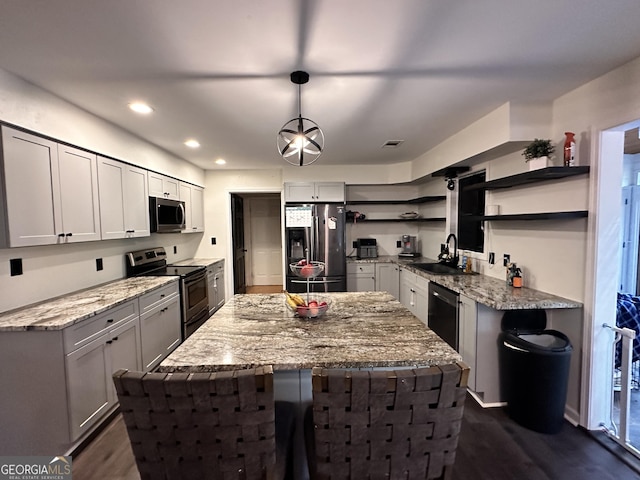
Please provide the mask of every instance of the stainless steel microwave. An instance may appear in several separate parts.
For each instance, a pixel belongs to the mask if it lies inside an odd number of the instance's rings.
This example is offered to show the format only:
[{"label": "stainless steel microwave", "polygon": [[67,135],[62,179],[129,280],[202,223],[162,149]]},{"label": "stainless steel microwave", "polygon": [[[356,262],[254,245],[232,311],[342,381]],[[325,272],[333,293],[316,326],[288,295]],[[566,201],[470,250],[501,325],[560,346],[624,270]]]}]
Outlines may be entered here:
[{"label": "stainless steel microwave", "polygon": [[154,197],[150,197],[150,220],[151,232],[166,233],[180,232],[186,228],[185,221],[185,203],[181,201],[163,198]]}]

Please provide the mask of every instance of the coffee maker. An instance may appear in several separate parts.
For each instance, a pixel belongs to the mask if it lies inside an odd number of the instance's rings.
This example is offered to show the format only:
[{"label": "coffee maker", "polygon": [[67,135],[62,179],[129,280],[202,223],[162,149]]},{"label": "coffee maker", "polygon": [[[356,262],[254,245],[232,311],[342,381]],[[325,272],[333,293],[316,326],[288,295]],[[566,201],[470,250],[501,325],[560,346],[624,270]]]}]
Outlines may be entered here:
[{"label": "coffee maker", "polygon": [[403,235],[401,241],[401,251],[398,255],[401,257],[418,257],[422,255],[417,249],[417,240],[415,236]]}]

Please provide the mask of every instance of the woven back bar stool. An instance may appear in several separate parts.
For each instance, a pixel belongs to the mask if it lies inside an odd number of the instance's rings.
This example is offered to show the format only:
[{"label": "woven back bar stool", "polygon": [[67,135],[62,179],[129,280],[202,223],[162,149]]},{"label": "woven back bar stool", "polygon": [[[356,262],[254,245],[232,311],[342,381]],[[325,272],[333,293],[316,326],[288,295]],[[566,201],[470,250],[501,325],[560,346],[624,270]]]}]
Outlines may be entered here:
[{"label": "woven back bar stool", "polygon": [[389,371],[360,371],[314,368],[312,372],[313,404],[306,417],[309,470],[312,479],[431,479],[450,478],[460,431],[469,370],[468,366],[461,362],[437,367]]},{"label": "woven back bar stool", "polygon": [[[245,479],[286,479],[287,462],[291,459],[281,458],[289,452],[293,429],[293,415],[283,417],[276,433],[276,408],[274,400],[272,366],[252,369],[211,373],[185,374],[148,373],[119,370],[113,376],[122,413],[138,468],[142,480]],[[276,456],[277,445],[282,455]]]}]

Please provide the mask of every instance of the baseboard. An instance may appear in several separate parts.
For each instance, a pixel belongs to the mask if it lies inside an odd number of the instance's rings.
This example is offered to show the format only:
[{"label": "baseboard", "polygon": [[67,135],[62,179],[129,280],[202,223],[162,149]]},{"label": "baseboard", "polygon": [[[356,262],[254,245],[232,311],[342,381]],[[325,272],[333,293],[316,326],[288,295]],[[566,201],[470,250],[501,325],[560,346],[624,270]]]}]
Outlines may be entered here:
[{"label": "baseboard", "polygon": [[476,401],[482,408],[489,408],[502,407],[506,406],[506,402],[484,402],[482,398],[475,392],[469,389],[466,389],[469,393]]}]

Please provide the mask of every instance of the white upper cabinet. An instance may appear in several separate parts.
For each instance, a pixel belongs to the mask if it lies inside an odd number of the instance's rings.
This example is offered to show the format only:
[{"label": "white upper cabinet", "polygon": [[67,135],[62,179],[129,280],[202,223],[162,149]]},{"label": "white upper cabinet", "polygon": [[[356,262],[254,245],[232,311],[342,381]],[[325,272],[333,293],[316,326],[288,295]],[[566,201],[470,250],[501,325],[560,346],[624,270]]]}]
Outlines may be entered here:
[{"label": "white upper cabinet", "polygon": [[63,145],[58,145],[59,176],[62,222],[62,230],[65,236],[65,243],[101,240],[97,168],[97,160],[96,155],[85,151]]},{"label": "white upper cabinet", "polygon": [[143,169],[114,160],[98,156],[98,173],[102,239],[113,239],[150,236],[149,219],[147,171]]},{"label": "white upper cabinet", "polygon": [[179,181],[175,179],[153,172],[148,172],[148,195],[150,196],[167,198],[176,200],[180,199],[179,186]]},{"label": "white upper cabinet", "polygon": [[100,239],[100,226],[97,181],[97,164],[95,155],[7,127],[2,127],[2,162],[3,182],[0,188],[5,201],[0,213],[3,232],[0,242],[3,247],[13,247],[68,243]]},{"label": "white upper cabinet", "polygon": [[345,182],[288,182],[284,184],[284,194],[285,202],[344,202],[346,197],[345,190]]},{"label": "white upper cabinet", "polygon": [[0,225],[3,230],[2,247],[11,247],[56,244],[62,229],[60,212],[53,207],[60,202],[59,182],[52,182],[52,175],[58,176],[58,160],[57,143],[2,126],[2,161],[3,181],[1,186],[4,199],[4,207],[1,214],[5,219]]},{"label": "white upper cabinet", "polygon": [[186,226],[183,233],[204,232],[204,221],[203,188],[182,182],[180,184],[180,200],[185,202],[185,222]]}]

